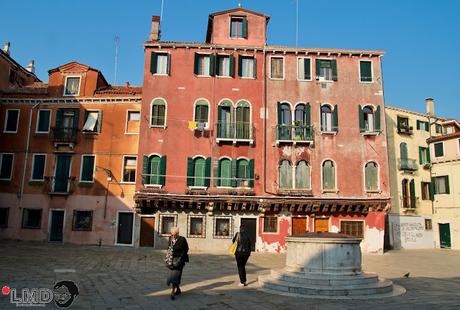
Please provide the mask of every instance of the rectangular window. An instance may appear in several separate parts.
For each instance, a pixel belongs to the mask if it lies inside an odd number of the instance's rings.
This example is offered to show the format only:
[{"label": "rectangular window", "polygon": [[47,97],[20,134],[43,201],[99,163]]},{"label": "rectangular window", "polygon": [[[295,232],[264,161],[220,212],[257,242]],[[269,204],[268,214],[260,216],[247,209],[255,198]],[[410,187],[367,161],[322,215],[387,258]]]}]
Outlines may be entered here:
[{"label": "rectangular window", "polygon": [[200,237],[204,238],[206,234],[205,225],[205,216],[189,216],[189,222],[188,237]]},{"label": "rectangular window", "polygon": [[101,128],[102,112],[100,111],[85,111],[85,116],[84,125],[82,131],[88,133],[99,133],[101,132]]},{"label": "rectangular window", "polygon": [[418,120],[417,121],[417,130],[428,131],[429,131],[429,123],[424,121]]},{"label": "rectangular window", "polygon": [[263,232],[266,233],[276,233],[277,231],[277,217],[275,216],[265,216],[267,217],[263,217]]},{"label": "rectangular window", "polygon": [[228,55],[217,55],[217,76],[224,77],[230,77],[230,56]]},{"label": "rectangular window", "polygon": [[299,81],[311,80],[311,59],[309,58],[298,58],[298,67],[297,71],[298,75],[297,77]]},{"label": "rectangular window", "polygon": [[0,180],[11,180],[12,176],[13,164],[14,155],[10,153],[0,153]]},{"label": "rectangular window", "polygon": [[9,209],[10,208],[0,208],[0,226],[1,228],[5,228],[8,227]]},{"label": "rectangular window", "polygon": [[18,128],[19,118],[20,111],[16,109],[15,110],[11,109],[7,109],[9,110],[6,110],[4,132],[7,133],[17,133]]},{"label": "rectangular window", "polygon": [[127,116],[126,133],[139,133],[140,123],[140,112],[138,111],[128,111]]},{"label": "rectangular window", "polygon": [[363,82],[372,82],[372,62],[370,61],[360,61],[360,81]]},{"label": "rectangular window", "polygon": [[316,79],[320,81],[336,81],[337,79],[337,67],[336,60],[334,59],[316,59]]},{"label": "rectangular window", "polygon": [[284,77],[284,58],[282,57],[271,57],[271,65],[270,78],[275,79],[283,79]]},{"label": "rectangular window", "polygon": [[425,230],[432,230],[432,219],[425,219]]},{"label": "rectangular window", "polygon": [[80,81],[80,77],[67,77],[66,80],[64,94],[64,96],[78,96],[79,94]]},{"label": "rectangular window", "polygon": [[428,164],[432,161],[430,159],[429,148],[421,147],[420,147],[419,148],[419,162],[421,165]]},{"label": "rectangular window", "polygon": [[243,78],[256,78],[256,62],[254,57],[252,56],[239,56],[239,76]]},{"label": "rectangular window", "polygon": [[177,216],[173,215],[161,215],[160,218],[160,233],[163,235],[169,235],[171,231],[171,229],[177,225]]},{"label": "rectangular window", "polygon": [[421,182],[421,186],[422,200],[430,200],[430,191],[431,183],[429,182]]},{"label": "rectangular window", "polygon": [[137,158],[133,156],[125,156],[123,160],[123,171],[122,182],[129,183],[134,183],[136,178],[136,174]]},{"label": "rectangular window", "polygon": [[36,130],[37,133],[48,133],[50,128],[50,123],[51,111],[49,110],[39,110],[38,113],[37,125]]},{"label": "rectangular window", "polygon": [[85,210],[74,210],[73,213],[73,223],[72,230],[75,231],[91,231],[92,229],[93,213],[93,211]]},{"label": "rectangular window", "polygon": [[214,231],[214,237],[223,238],[230,238],[232,237],[231,232],[231,219],[230,217],[227,217],[223,218],[215,218],[214,222],[215,226]]},{"label": "rectangular window", "polygon": [[397,116],[397,125],[398,133],[409,133],[413,130],[412,129],[409,125],[409,119],[406,117]]},{"label": "rectangular window", "polygon": [[435,177],[433,178],[434,180],[435,194],[448,194],[450,193],[449,186],[449,180],[448,176],[438,176],[440,177]]},{"label": "rectangular window", "polygon": [[442,127],[443,126],[439,124],[435,124],[435,129],[436,133],[441,134],[443,133]]},{"label": "rectangular window", "polygon": [[435,157],[443,157],[444,155],[443,142],[438,142],[440,143],[435,143],[434,145],[434,149]]},{"label": "rectangular window", "polygon": [[158,74],[162,74],[167,75],[168,73],[168,58],[169,60],[168,54],[164,53],[166,54],[157,54],[157,69],[156,73]]},{"label": "rectangular window", "polygon": [[31,180],[34,181],[43,181],[44,179],[45,170],[46,156],[45,154],[33,154],[32,165],[32,171]]},{"label": "rectangular window", "polygon": [[82,155],[81,173],[80,178],[80,182],[92,182],[94,181],[95,155]]},{"label": "rectangular window", "polygon": [[196,70],[195,74],[199,76],[210,76],[211,74],[211,55],[197,54],[196,55],[195,64]]},{"label": "rectangular window", "polygon": [[23,209],[22,228],[31,229],[40,229],[41,227],[42,211],[42,209],[29,209],[25,208]]},{"label": "rectangular window", "polygon": [[231,17],[230,22],[230,37],[233,38],[247,38],[247,21],[246,17]]},{"label": "rectangular window", "polygon": [[341,221],[340,223],[341,229],[340,233],[351,236],[358,238],[364,238],[364,222],[360,221]]}]

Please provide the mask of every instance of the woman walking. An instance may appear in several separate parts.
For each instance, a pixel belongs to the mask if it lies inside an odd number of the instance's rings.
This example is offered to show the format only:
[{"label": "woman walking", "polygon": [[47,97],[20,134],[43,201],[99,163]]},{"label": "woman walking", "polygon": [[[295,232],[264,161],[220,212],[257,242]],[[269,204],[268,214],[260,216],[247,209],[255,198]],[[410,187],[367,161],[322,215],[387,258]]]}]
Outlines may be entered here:
[{"label": "woman walking", "polygon": [[242,287],[247,285],[246,271],[245,267],[250,255],[251,251],[251,243],[248,235],[245,230],[245,226],[241,224],[240,228],[240,232],[236,233],[232,240],[233,244],[237,240],[237,246],[235,254],[235,258],[237,263],[238,270],[240,282],[238,285]]},{"label": "woman walking", "polygon": [[188,252],[189,248],[186,238],[179,235],[179,230],[176,226],[171,229],[171,234],[169,238],[169,244],[167,252],[165,261],[168,268],[170,269],[167,281],[168,286],[172,285],[172,289],[170,297],[173,301],[176,295],[180,295],[181,291],[180,286],[183,268],[186,262],[189,262]]}]

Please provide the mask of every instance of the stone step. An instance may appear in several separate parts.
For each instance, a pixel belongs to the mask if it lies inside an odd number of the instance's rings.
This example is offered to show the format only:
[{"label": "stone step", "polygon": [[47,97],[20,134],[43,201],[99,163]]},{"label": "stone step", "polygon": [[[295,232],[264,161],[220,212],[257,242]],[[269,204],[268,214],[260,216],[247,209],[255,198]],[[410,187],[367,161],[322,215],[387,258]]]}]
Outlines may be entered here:
[{"label": "stone step", "polygon": [[376,283],[378,282],[378,275],[375,273],[363,273],[358,275],[352,276],[330,275],[326,275],[312,274],[296,272],[287,272],[283,270],[271,270],[270,276],[271,275],[273,279],[278,279],[283,281],[306,284],[311,285],[332,286],[351,285],[360,285]]},{"label": "stone step", "polygon": [[316,295],[321,296],[351,296],[374,295],[389,293],[393,291],[393,285],[390,280],[380,279],[376,283],[360,285],[339,285],[335,286],[313,285],[286,281],[274,278],[270,275],[259,276],[259,283],[263,289],[267,289],[273,291],[277,291],[281,293],[289,293],[301,295],[307,295],[312,296]]}]

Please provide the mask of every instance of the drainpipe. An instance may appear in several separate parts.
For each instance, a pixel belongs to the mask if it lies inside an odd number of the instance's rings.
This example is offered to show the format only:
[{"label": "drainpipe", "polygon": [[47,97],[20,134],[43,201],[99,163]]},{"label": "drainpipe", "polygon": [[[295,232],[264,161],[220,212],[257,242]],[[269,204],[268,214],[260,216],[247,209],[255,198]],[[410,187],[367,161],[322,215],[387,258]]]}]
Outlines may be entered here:
[{"label": "drainpipe", "polygon": [[[433,98],[427,98],[426,100],[425,98],[426,106],[426,112],[428,120],[429,128],[429,139],[433,138],[432,137],[432,124],[436,124],[438,119],[434,118],[434,123],[431,123],[431,116],[434,111],[432,111],[428,108],[430,99],[432,104]],[[432,172],[432,164],[430,163],[429,171],[430,177],[430,191],[434,190],[434,184],[431,184],[433,175]],[[434,192],[433,195],[433,199],[432,201],[430,196],[431,203],[432,215],[436,214],[435,213],[434,202]],[[430,144],[426,143],[428,144],[428,152],[430,152]],[[431,155],[430,158],[431,160]]]},{"label": "drainpipe", "polygon": [[22,199],[24,191],[25,178],[26,172],[26,167],[28,159],[29,148],[30,144],[30,137],[31,133],[32,121],[33,110],[38,107],[40,103],[38,101],[31,109],[29,115],[28,133],[27,138],[25,153],[23,168],[23,172],[22,177],[20,190],[19,197],[19,207],[23,206],[22,205]]},{"label": "drainpipe", "polygon": [[266,186],[266,172],[267,150],[266,152],[267,144],[267,109],[267,89],[266,85],[267,81],[266,72],[266,50],[264,47],[263,52],[263,64],[262,68],[263,84],[263,97],[264,111],[263,116],[264,114],[263,123],[263,190],[264,194],[267,193]]}]

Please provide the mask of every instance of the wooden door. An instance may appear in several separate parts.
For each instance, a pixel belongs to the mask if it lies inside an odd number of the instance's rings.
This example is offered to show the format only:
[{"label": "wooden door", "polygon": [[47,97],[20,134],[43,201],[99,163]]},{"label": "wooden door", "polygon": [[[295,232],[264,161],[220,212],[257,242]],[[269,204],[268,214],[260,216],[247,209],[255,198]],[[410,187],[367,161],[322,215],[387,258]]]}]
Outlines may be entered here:
[{"label": "wooden door", "polygon": [[154,236],[155,218],[153,217],[141,217],[141,221],[140,240],[140,246],[146,246],[153,247],[154,245]]},{"label": "wooden door", "polygon": [[328,232],[329,224],[329,219],[327,218],[316,218],[315,221],[315,232]]},{"label": "wooden door", "polygon": [[50,234],[49,241],[54,242],[61,242],[63,241],[63,237],[64,215],[64,211],[62,210],[52,210],[51,213],[51,217]]},{"label": "wooden door", "polygon": [[303,217],[293,217],[292,220],[292,234],[293,236],[301,234],[306,232],[307,230],[307,218]]}]

